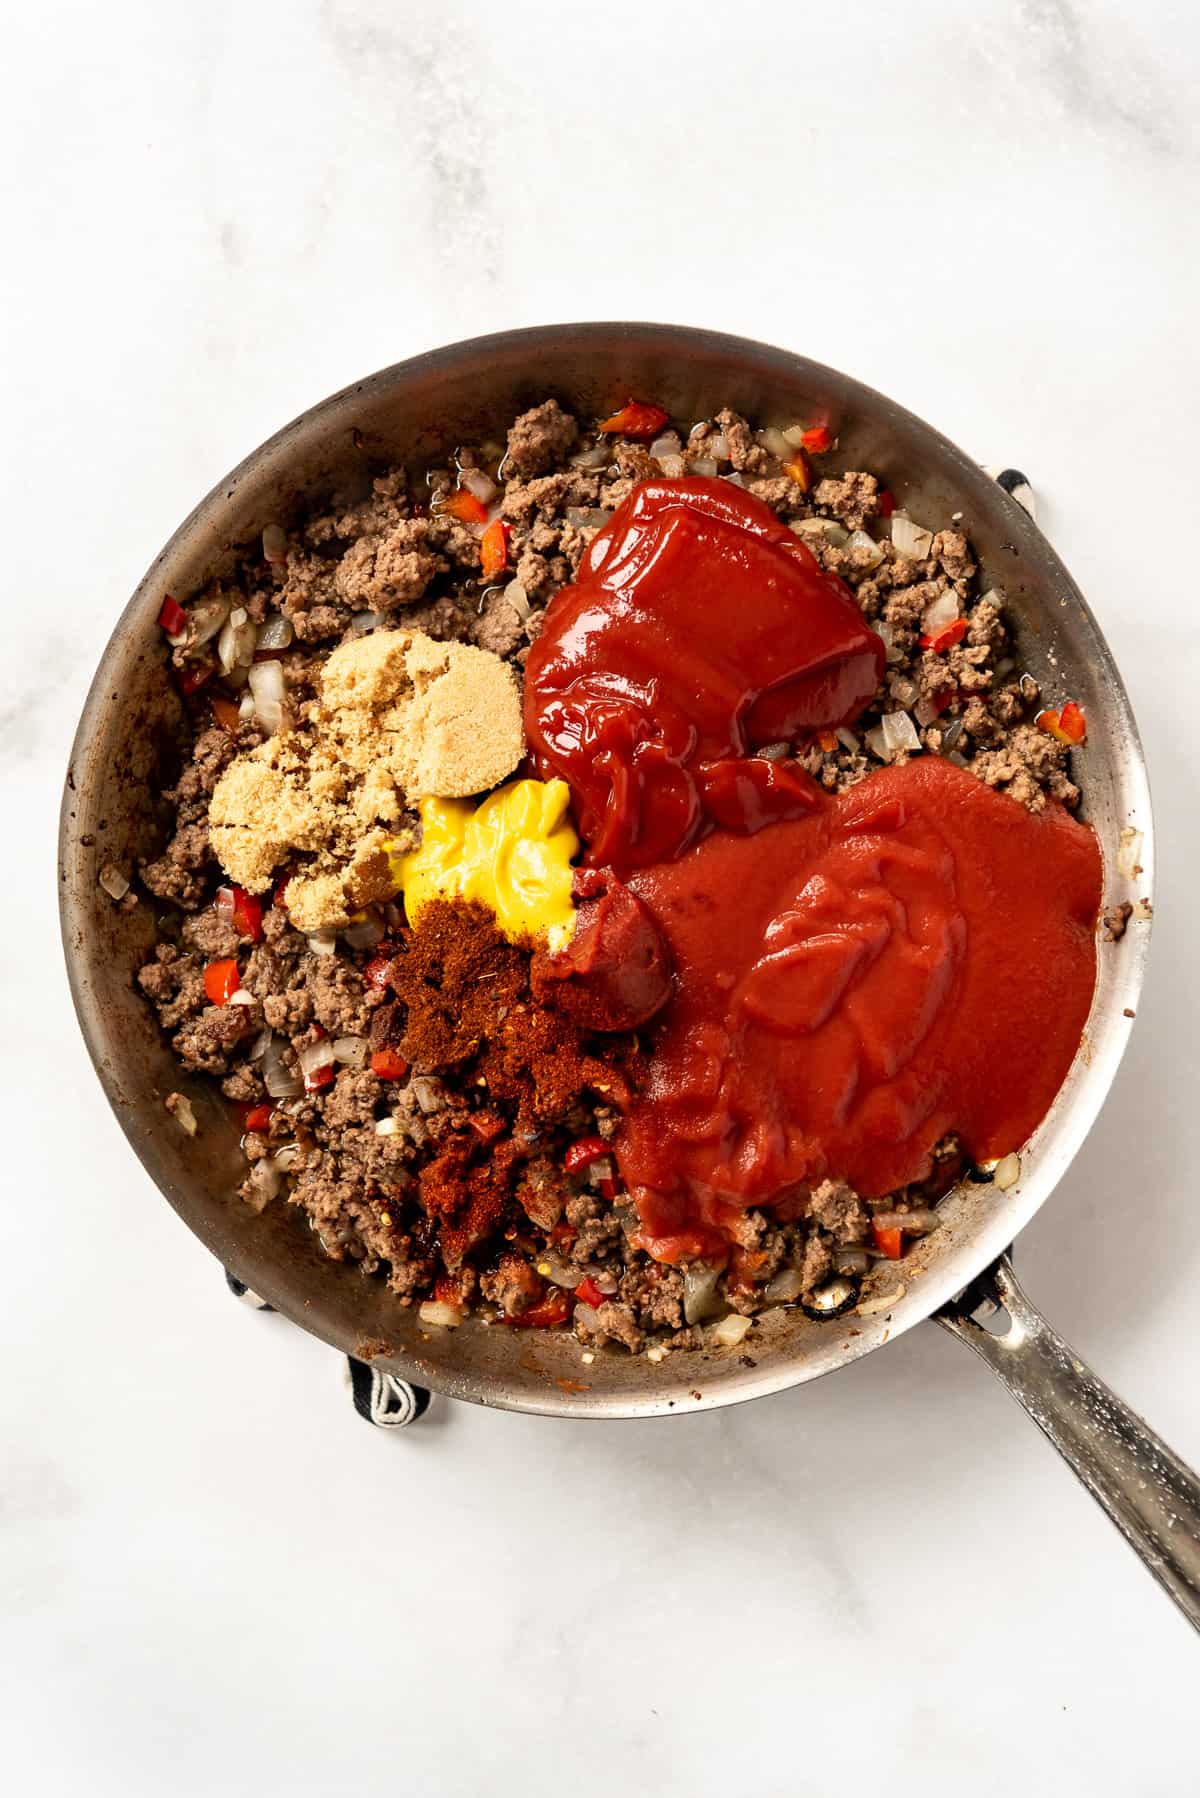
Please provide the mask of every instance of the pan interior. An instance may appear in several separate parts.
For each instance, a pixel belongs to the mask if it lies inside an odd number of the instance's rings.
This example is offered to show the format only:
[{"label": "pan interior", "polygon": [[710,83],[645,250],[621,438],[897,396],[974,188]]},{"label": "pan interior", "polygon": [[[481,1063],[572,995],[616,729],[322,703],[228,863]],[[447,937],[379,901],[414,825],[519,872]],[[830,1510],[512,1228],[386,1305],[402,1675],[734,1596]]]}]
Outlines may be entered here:
[{"label": "pan interior", "polygon": [[[737,1349],[673,1353],[657,1364],[612,1350],[585,1364],[573,1339],[466,1324],[453,1332],[425,1326],[379,1283],[325,1257],[300,1212],[278,1202],[257,1218],[231,1197],[243,1167],[234,1117],[214,1084],[181,1073],[131,980],[154,940],[149,908],[117,912],[96,879],[106,861],[128,865],[155,845],[164,825],[157,796],[178,756],[180,709],[169,682],[156,617],[165,591],[184,599],[235,561],[237,546],[385,461],[421,465],[463,441],[500,436],[515,413],[552,393],[580,416],[607,414],[632,394],[650,397],[687,422],[729,405],[765,425],[827,417],[840,440],[833,467],[872,469],[920,521],[936,529],[958,514],[980,560],[983,584],[1005,589],[1022,659],[1051,698],[1077,697],[1090,717],[1087,751],[1075,758],[1087,817],[1099,833],[1106,869],[1105,904],[1151,894],[1150,808],[1140,747],[1124,690],[1100,631],[1065,568],[1025,513],[965,455],[914,416],[849,378],[802,358],[733,338],[659,325],[556,326],[472,341],[387,369],[304,414],[246,460],[202,502],[155,561],[120,620],[95,678],[77,735],[63,804],[60,879],[64,942],[80,1023],[112,1106],[148,1172],[187,1224],[228,1268],[290,1318],[336,1346],[455,1397],[511,1408],[570,1415],[661,1414],[747,1399],[816,1376],[865,1353],[927,1315],[999,1254],[1052,1190],[1102,1103],[1127,1039],[1145,961],[1146,925],[1135,923],[1120,946],[1100,946],[1098,986],[1085,1038],[1065,1086],[1025,1154],[1016,1188],[964,1187],[943,1201],[944,1225],[883,1275],[876,1292],[896,1295],[886,1309],[818,1324],[796,1311],[770,1314]],[[1128,824],[1145,833],[1135,887],[1116,868],[1120,831]],[[161,1104],[172,1089],[188,1092],[201,1127],[187,1139]]]}]

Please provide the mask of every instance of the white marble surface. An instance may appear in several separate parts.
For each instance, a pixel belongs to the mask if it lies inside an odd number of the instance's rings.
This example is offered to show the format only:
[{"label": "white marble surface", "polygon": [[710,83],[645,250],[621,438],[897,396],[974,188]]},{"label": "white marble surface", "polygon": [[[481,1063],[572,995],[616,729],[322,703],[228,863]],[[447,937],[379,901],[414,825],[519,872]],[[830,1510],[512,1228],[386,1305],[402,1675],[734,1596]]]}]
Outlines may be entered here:
[{"label": "white marble surface", "polygon": [[659,1425],[571,1425],[457,1409],[398,1437],[370,1431],[342,1399],[336,1361],[312,1339],[232,1305],[216,1268],[155,1196],[108,1113],[79,1043],[61,971],[51,880],[57,792],[74,721],[109,625],[155,550],[200,493],[253,444],[309,402],[369,369],[453,337],[552,318],[641,316],[704,323],[798,347],[892,392],[980,456],[1028,468],[1047,524],[1101,616],[1139,710],[1157,796],[1162,875],[1155,953],[1139,1026],[1116,1092],[1071,1175],[1019,1248],[1026,1283],[1077,1346],[1192,1459],[1199,1462],[1198,1034],[1195,558],[1177,535],[1197,514],[1196,13],[1181,0],[1004,0],[715,5],[384,4],[384,0],[209,0],[197,7],[45,0],[6,19],[4,433],[8,639],[0,711],[10,857],[4,890],[7,1286],[0,1416],[0,1754],[12,1792],[134,1798],[192,1794],[742,1792],[1168,1794],[1194,1784],[1195,1641],[1115,1534],[988,1375],[931,1326],[828,1382],[741,1410]]}]

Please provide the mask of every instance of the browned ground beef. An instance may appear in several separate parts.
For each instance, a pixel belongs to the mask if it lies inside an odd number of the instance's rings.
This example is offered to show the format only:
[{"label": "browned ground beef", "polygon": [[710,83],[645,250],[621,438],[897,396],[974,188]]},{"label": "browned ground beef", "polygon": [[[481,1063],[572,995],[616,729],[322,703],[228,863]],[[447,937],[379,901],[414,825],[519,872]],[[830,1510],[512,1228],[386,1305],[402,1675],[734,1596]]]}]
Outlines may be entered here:
[{"label": "browned ground beef", "polygon": [[[872,1213],[923,1212],[962,1170],[955,1145],[947,1142],[926,1185],[867,1204],[842,1183],[827,1180],[810,1194],[804,1216],[782,1224],[750,1211],[728,1265],[700,1296],[704,1271],[659,1267],[629,1242],[637,1223],[621,1196],[603,1196],[615,1166],[607,1159],[574,1176],[562,1170],[565,1148],[582,1135],[612,1136],[619,1120],[604,1094],[592,1091],[526,1141],[506,1146],[505,1207],[492,1237],[450,1260],[421,1192],[480,1107],[472,1076],[458,1066],[413,1066],[404,1081],[383,1083],[367,1066],[340,1066],[332,1085],[277,1102],[266,1128],[247,1134],[243,1200],[259,1209],[278,1194],[302,1209],[327,1252],[384,1278],[407,1304],[452,1276],[452,1297],[494,1315],[519,1319],[556,1287],[593,1282],[574,1314],[577,1336],[640,1350],[652,1334],[667,1346],[692,1346],[703,1317],[811,1297],[835,1276],[857,1282],[873,1257]],[[430,469],[421,481],[392,468],[291,523],[284,557],[267,562],[259,544],[248,547],[232,578],[192,599],[187,639],[171,653],[176,668],[194,674],[215,660],[200,623],[239,604],[257,624],[280,614],[295,634],[281,658],[294,715],[305,718],[324,656],[343,640],[385,623],[478,644],[522,667],[552,594],[571,578],[593,533],[638,480],[663,471],[642,443],[598,439],[549,399],[513,422],[506,443],[463,447],[457,462],[495,478],[499,513],[511,525],[510,576],[486,589],[479,577],[479,537],[437,508],[458,478],[451,467]],[[854,784],[880,763],[869,735],[886,711],[914,715],[925,752],[946,754],[1036,811],[1049,795],[1074,805],[1067,750],[1035,726],[1039,689],[1012,659],[1001,594],[979,595],[970,544],[957,529],[937,530],[921,560],[900,556],[889,537],[876,478],[858,470],[820,479],[805,493],[747,421],[726,410],[666,451],[669,474],[712,461],[796,528],[826,568],[843,576],[888,644],[888,670],[872,708],[854,731],[797,749],[804,766],[831,791]],[[143,885],[160,905],[160,942],[138,978],[184,1068],[212,1075],[229,1098],[250,1106],[265,1101],[263,1043],[269,1034],[287,1069],[320,1037],[366,1039],[366,1054],[405,1041],[404,1001],[362,977],[376,950],[339,941],[334,954],[316,954],[280,908],[266,905],[262,938],[251,950],[213,901],[224,878],[208,847],[207,800],[231,757],[262,739],[253,719],[227,729],[214,722],[212,697],[241,698],[213,674],[185,700],[195,729],[190,758],[167,796],[175,822],[160,855],[140,868]],[[920,647],[923,614],[946,591],[956,594],[968,623],[961,641],[938,655]],[[204,965],[241,952],[248,1005],[212,1006],[204,993]],[[403,927],[394,906],[382,921],[393,934]],[[1119,935],[1125,917],[1108,914],[1109,935]]]}]

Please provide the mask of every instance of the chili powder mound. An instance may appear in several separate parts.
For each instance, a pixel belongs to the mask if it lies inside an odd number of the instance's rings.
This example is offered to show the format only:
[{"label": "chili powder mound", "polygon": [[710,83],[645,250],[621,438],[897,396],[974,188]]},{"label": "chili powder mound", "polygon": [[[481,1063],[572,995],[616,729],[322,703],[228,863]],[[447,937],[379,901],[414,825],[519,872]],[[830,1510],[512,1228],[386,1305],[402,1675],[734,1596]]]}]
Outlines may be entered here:
[{"label": "chili powder mound", "polygon": [[452,1086],[483,1101],[486,1110],[469,1112],[440,1142],[438,1155],[420,1171],[420,1200],[430,1217],[440,1220],[440,1241],[445,1265],[456,1270],[470,1250],[492,1235],[511,1210],[549,1229],[560,1211],[565,1184],[556,1195],[546,1191],[556,1126],[566,1126],[585,1097],[622,1108],[629,1104],[638,1083],[641,1056],[633,1033],[610,1035],[598,1041],[530,989],[532,948],[509,943],[486,908],[456,900],[436,900],[424,907],[391,971],[391,982],[408,1013],[400,1051],[414,1066],[443,1075]]}]

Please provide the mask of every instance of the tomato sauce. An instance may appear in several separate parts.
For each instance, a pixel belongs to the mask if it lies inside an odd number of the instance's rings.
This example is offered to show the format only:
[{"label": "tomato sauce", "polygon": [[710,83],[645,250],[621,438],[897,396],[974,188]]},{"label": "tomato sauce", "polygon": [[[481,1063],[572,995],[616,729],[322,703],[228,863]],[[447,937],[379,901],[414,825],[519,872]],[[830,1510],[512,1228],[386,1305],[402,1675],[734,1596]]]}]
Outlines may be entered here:
[{"label": "tomato sauce", "polygon": [[638,1204],[645,1244],[660,1260],[718,1251],[735,1211],[768,1202],[785,1217],[789,1198],[828,1175],[842,1178],[870,1198],[927,1176],[934,1144],[953,1130],[979,1161],[1017,1149],[1045,1114],[1075,1055],[1091,1002],[1102,872],[1095,834],[1053,803],[1036,817],[954,765],[928,758],[881,770],[803,820],[779,823],[753,840],[716,832],[677,862],[634,874],[629,884],[656,921],[674,964],[677,986],[656,1038],[648,1088],[628,1116],[617,1144],[618,1165]]},{"label": "tomato sauce", "polygon": [[[1094,833],[1053,802],[1036,816],[958,767],[931,756],[883,769],[832,798],[789,756],[768,760],[752,751],[854,720],[873,696],[884,667],[883,647],[849,593],[763,505],[725,481],[690,479],[642,483],[592,542],[576,584],[555,598],[526,668],[525,726],[540,773],[566,777],[589,864],[621,873],[666,947],[651,955],[644,923],[633,936],[660,989],[670,965],[672,988],[651,1027],[650,1083],[628,1111],[615,1145],[620,1170],[638,1205],[644,1246],[662,1261],[722,1252],[740,1210],[766,1204],[781,1218],[802,1214],[812,1183],[835,1175],[872,1198],[928,1176],[934,1144],[953,1131],[979,1161],[1017,1149],[1045,1114],[1076,1053],[1092,998],[1102,863]],[[607,957],[594,950],[571,972],[582,984]]]}]

